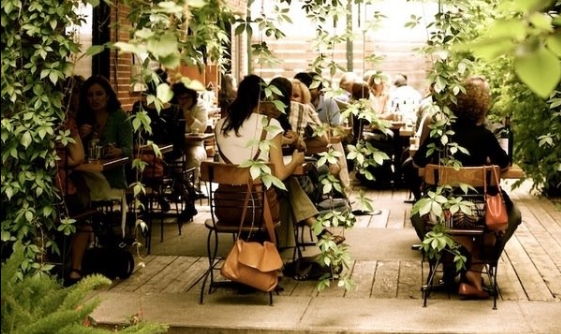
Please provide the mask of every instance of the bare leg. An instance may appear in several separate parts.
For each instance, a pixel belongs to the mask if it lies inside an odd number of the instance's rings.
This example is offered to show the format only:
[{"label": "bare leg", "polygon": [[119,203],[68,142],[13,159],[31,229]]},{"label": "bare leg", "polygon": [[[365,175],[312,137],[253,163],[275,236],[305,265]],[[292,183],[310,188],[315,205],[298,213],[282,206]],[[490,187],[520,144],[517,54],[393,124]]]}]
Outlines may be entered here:
[{"label": "bare leg", "polygon": [[71,270],[69,274],[69,278],[74,280],[81,278],[82,262],[84,255],[90,241],[92,230],[91,226],[85,226],[81,228],[73,235],[71,247]]}]

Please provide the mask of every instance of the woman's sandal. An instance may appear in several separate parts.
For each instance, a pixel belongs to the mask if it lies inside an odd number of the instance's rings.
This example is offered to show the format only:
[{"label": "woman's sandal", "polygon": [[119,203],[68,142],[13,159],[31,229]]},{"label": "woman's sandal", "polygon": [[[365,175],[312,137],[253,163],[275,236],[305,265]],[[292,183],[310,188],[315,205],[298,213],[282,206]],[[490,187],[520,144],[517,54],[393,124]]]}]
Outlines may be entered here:
[{"label": "woman's sandal", "polygon": [[337,246],[338,245],[339,245],[343,243],[346,239],[344,236],[338,235],[333,235],[333,240]]},{"label": "woman's sandal", "polygon": [[[83,277],[81,271],[77,269],[71,269],[71,270],[65,280],[65,286],[67,286],[68,287],[73,285],[80,281]],[[75,273],[79,275],[79,277],[71,277],[69,276],[73,273]]]}]

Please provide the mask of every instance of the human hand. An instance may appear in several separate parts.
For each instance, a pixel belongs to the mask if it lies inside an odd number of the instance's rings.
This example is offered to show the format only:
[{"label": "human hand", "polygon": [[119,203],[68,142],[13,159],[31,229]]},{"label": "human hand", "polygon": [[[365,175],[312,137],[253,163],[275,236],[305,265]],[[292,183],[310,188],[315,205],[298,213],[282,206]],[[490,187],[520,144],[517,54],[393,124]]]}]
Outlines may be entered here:
[{"label": "human hand", "polygon": [[114,143],[110,143],[110,144],[105,145],[104,150],[104,156],[107,158],[116,158],[122,156],[122,149],[116,147]]},{"label": "human hand", "polygon": [[299,136],[293,131],[289,130],[290,131],[286,131],[283,135],[283,144],[293,145],[296,140],[297,140]]},{"label": "human hand", "polygon": [[298,136],[294,144],[295,149],[296,149],[300,152],[305,152],[307,147],[306,143],[302,137]]},{"label": "human hand", "polygon": [[84,138],[88,136],[92,133],[93,129],[92,125],[88,124],[83,124],[79,129],[79,134],[81,138]]},{"label": "human hand", "polygon": [[303,151],[294,150],[292,156],[292,161],[299,165],[303,164],[305,160],[305,156]]}]

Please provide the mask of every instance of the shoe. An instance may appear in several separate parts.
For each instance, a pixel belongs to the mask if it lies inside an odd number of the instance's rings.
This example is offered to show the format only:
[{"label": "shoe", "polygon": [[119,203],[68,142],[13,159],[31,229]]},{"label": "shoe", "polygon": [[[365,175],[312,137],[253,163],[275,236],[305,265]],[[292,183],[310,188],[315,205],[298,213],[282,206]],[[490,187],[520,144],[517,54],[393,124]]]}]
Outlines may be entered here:
[{"label": "shoe", "polygon": [[339,235],[333,235],[332,233],[327,230],[323,230],[318,236],[320,238],[324,235],[329,235],[335,243],[337,245],[339,245],[343,243],[347,239],[343,236]]},{"label": "shoe", "polygon": [[[64,281],[64,285],[65,287],[69,287],[74,285],[83,279],[81,271],[77,269],[72,269],[67,276]],[[71,277],[69,276],[73,273],[75,273],[79,275],[79,277]]]},{"label": "shoe", "polygon": [[165,197],[159,197],[158,199],[158,203],[160,207],[162,212],[168,212],[171,208],[169,200]]},{"label": "shoe", "polygon": [[198,213],[196,209],[194,208],[189,208],[185,209],[180,213],[178,217],[178,221],[184,223],[190,222],[192,221],[194,216]]},{"label": "shoe", "polygon": [[334,235],[333,237],[333,241],[334,241],[336,245],[340,245],[341,244],[344,242],[345,242],[346,238],[344,236],[338,235]]},{"label": "shoe", "polygon": [[467,283],[461,283],[459,287],[458,293],[462,299],[466,300],[467,299],[485,299],[489,298],[489,293],[485,291],[481,290],[479,290],[475,287]]},{"label": "shoe", "polygon": [[194,195],[195,199],[204,199],[208,198],[208,196],[202,192],[202,191],[198,189],[194,189]]}]

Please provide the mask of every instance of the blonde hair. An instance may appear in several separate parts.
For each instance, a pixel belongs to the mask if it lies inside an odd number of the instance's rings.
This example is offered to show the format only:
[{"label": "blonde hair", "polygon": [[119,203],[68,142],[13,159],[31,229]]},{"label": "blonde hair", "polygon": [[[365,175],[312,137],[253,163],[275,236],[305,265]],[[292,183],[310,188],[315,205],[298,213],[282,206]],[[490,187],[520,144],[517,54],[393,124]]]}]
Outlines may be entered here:
[{"label": "blonde hair", "polygon": [[301,95],[301,99],[300,103],[307,104],[311,103],[311,94],[308,88],[304,83],[297,79],[293,79],[291,80],[293,91],[294,92],[296,87],[298,87],[300,91]]}]

